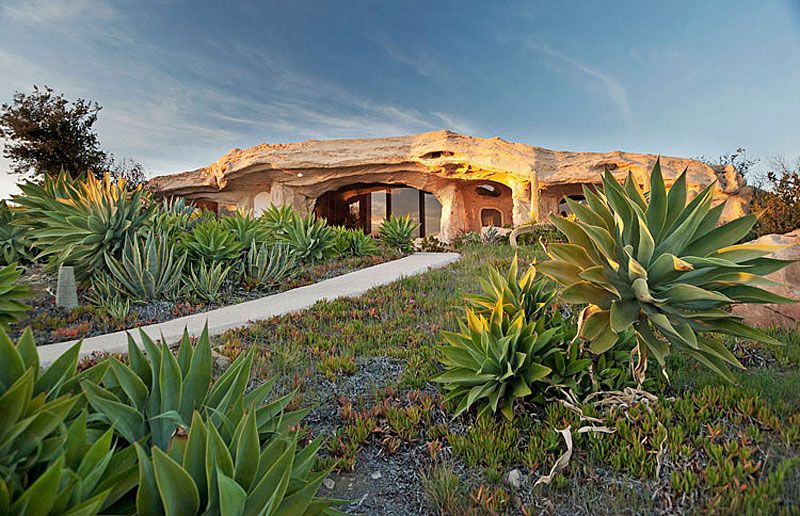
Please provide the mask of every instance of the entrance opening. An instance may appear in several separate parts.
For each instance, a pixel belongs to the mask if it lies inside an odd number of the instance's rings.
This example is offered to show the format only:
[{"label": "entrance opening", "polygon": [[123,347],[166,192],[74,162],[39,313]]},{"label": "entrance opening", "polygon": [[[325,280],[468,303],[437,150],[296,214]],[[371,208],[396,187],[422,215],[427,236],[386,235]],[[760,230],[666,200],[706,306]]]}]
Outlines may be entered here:
[{"label": "entrance opening", "polygon": [[492,208],[485,208],[480,211],[481,221],[481,226],[484,227],[492,226],[497,227],[502,227],[502,215],[500,211],[496,209]]},{"label": "entrance opening", "polygon": [[415,236],[424,237],[438,235],[440,231],[441,205],[433,194],[409,187],[380,184],[354,184],[323,194],[317,199],[314,211],[318,217],[326,218],[329,224],[361,229],[368,234],[377,234],[384,219],[390,216],[410,215],[412,219],[419,223],[420,227]]}]

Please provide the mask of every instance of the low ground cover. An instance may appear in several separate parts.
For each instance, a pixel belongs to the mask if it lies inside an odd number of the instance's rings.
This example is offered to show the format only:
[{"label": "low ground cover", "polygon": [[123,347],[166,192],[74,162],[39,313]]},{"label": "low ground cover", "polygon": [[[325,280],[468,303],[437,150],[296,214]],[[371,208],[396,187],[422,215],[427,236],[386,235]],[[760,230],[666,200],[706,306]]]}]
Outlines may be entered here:
[{"label": "low ground cover", "polygon": [[[588,421],[563,403],[525,404],[512,423],[486,414],[478,419],[473,412],[452,419],[438,386],[429,380],[439,372],[437,357],[442,331],[457,331],[465,295],[477,293],[489,266],[507,270],[515,252],[506,245],[471,244],[463,248],[463,258],[453,266],[372,290],[360,298],[321,303],[306,312],[259,322],[246,329],[231,331],[216,339],[219,351],[234,358],[244,350],[257,349],[255,380],[276,377],[284,392],[296,391],[292,405],[313,410],[303,422],[311,434],[331,436],[321,455],[338,472],[322,493],[356,500],[350,509],[371,514],[405,514],[424,511],[458,514],[471,510],[487,513],[551,511],[560,513],[681,512],[762,510],[792,512],[800,501],[800,333],[781,329],[770,333],[786,344],[776,348],[739,338],[726,341],[744,361],[749,370],[734,372],[738,384],[731,385],[695,362],[677,354],[668,357],[671,383],[657,376],[649,390],[660,395],[652,398],[632,394],[611,410],[591,401],[577,404],[585,416],[603,421],[589,424],[611,428],[615,433],[575,432]],[[548,485],[533,486],[567,449],[559,431],[571,426],[573,451],[569,465]],[[540,246],[521,247],[518,258],[522,264],[544,257]]]}]

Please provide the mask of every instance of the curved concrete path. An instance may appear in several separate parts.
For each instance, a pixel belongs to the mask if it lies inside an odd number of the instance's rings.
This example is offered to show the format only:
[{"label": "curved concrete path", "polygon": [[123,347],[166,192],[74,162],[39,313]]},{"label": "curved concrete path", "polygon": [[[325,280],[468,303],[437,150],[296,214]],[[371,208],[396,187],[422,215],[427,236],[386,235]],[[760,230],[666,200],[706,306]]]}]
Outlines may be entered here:
[{"label": "curved concrete path", "polygon": [[[217,335],[229,329],[245,326],[252,322],[305,309],[319,301],[361,295],[371,288],[391,283],[400,279],[445,266],[460,259],[459,253],[416,253],[409,256],[321,281],[317,283],[242,303],[141,327],[153,339],[163,336],[167,342],[179,341],[186,327],[191,335],[200,335],[207,320],[210,335]],[[111,353],[126,353],[128,331],[140,345],[139,332],[132,329],[91,337],[84,339],[80,352],[81,357],[100,351]],[[38,346],[41,366],[46,367],[78,341],[77,340]]]}]

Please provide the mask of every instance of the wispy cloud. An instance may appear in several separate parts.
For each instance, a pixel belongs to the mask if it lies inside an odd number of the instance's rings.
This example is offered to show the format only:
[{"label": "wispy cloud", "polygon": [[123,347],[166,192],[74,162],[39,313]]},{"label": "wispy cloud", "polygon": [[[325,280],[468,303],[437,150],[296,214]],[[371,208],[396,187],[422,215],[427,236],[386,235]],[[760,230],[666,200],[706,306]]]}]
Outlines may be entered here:
[{"label": "wispy cloud", "polygon": [[634,125],[634,117],[630,105],[628,93],[622,84],[616,79],[610,75],[596,68],[592,67],[545,44],[528,39],[524,40],[524,44],[527,49],[546,55],[566,64],[584,74],[598,81],[628,124]]}]

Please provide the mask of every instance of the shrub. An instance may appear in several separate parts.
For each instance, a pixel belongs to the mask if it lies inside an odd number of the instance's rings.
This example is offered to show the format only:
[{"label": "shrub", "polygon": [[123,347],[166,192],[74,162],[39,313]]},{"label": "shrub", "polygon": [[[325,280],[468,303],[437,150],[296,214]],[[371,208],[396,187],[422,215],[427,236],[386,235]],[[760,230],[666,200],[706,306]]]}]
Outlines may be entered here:
[{"label": "shrub", "polygon": [[223,225],[226,229],[234,234],[237,240],[244,248],[248,248],[253,241],[259,244],[267,242],[270,238],[270,232],[261,219],[252,218],[252,213],[239,210],[234,214],[221,219]]},{"label": "shrub", "polygon": [[289,206],[284,205],[280,206],[272,205],[265,210],[259,218],[260,222],[268,232],[272,239],[277,239],[286,234],[288,225],[300,217],[298,213]]},{"label": "shrub", "polygon": [[736,243],[749,232],[756,220],[753,214],[716,227],[725,205],[711,206],[716,186],[711,184],[687,204],[686,173],[682,174],[667,192],[657,160],[651,176],[649,196],[643,193],[630,175],[622,187],[607,170],[601,191],[596,193],[584,187],[587,206],[566,199],[577,218],[575,223],[555,215],[550,218],[570,243],[549,245],[547,251],[550,260],[537,264],[537,269],[563,285],[562,299],[567,302],[588,305],[579,316],[579,335],[589,341],[592,352],[603,353],[617,345],[623,332],[632,330],[636,333],[638,359],[635,372],[639,382],[644,379],[649,355],[653,355],[664,370],[666,357],[673,347],[689,355],[732,382],[734,377],[728,366],[743,367],[732,353],[707,333],[721,333],[776,344],[776,340],[744,323],[724,309],[734,303],[794,302],[759,288],[767,281],[761,276],[785,267],[789,262],[765,258],[774,248]]},{"label": "shrub", "polygon": [[296,259],[287,246],[282,244],[271,246],[264,244],[259,246],[253,241],[242,265],[241,274],[242,280],[246,288],[251,289],[262,287],[271,287],[294,274],[297,264]]},{"label": "shrub", "polygon": [[13,263],[28,262],[33,260],[32,241],[28,238],[26,229],[19,225],[14,225],[15,211],[7,205],[6,201],[0,201],[0,265],[8,265]]},{"label": "shrub", "polygon": [[408,215],[404,216],[394,216],[390,217],[384,221],[380,228],[379,233],[383,242],[387,245],[405,252],[413,250],[412,241],[413,233],[421,226],[417,223]]},{"label": "shrub", "polygon": [[167,242],[174,243],[187,233],[191,231],[194,225],[201,220],[201,211],[193,206],[186,204],[185,198],[175,197],[170,199],[165,199],[162,201],[154,215],[149,230]]},{"label": "shrub", "polygon": [[245,415],[232,423],[236,425],[231,437],[227,439],[220,435],[214,425],[206,423],[196,411],[191,423],[183,436],[174,436],[168,453],[157,447],[153,447],[151,457],[147,457],[143,448],[136,444],[140,467],[140,476],[136,507],[139,514],[319,514],[338,502],[315,497],[327,473],[311,473],[316,454],[321,444],[319,439],[298,453],[297,434],[285,434],[265,439],[259,431],[256,413],[250,406]]},{"label": "shrub", "polygon": [[56,178],[46,177],[41,185],[30,183],[20,185],[23,194],[14,197],[15,202],[25,208],[21,211],[21,219],[33,228],[32,235],[36,245],[41,251],[38,257],[54,256],[54,266],[65,264],[74,266],[78,279],[85,279],[105,267],[104,255],[118,257],[128,238],[134,238],[136,234],[150,219],[153,209],[146,206],[147,194],[140,188],[129,191],[123,178],[113,182],[108,174],[101,181],[90,175],[84,180],[71,180],[64,173]]},{"label": "shrub", "polygon": [[22,269],[15,264],[12,264],[7,266],[0,268],[0,330],[5,329],[13,322],[22,319],[31,307],[26,304],[21,301],[30,295],[30,289],[25,285],[17,283],[22,273]]},{"label": "shrub", "polygon": [[360,229],[352,229],[341,227],[334,227],[335,237],[335,245],[336,253],[340,256],[353,256],[357,257],[370,256],[378,254],[378,247],[373,237],[366,234]]},{"label": "shrub", "polygon": [[520,312],[510,320],[504,311],[502,302],[498,301],[488,318],[477,314],[470,308],[466,308],[467,324],[463,325],[460,333],[442,332],[447,345],[441,349],[446,370],[433,379],[442,384],[448,392],[446,399],[457,403],[455,417],[475,404],[479,406],[478,415],[489,412],[495,413],[499,410],[508,419],[513,419],[513,403],[518,398],[542,395],[547,386],[546,380],[551,371],[542,361],[555,342],[554,337],[560,328],[545,329],[544,319],[526,322],[524,313]]},{"label": "shrub", "polygon": [[285,234],[279,235],[279,241],[284,242],[299,260],[312,262],[321,260],[328,257],[334,252],[335,238],[334,231],[329,227],[324,219],[317,219],[312,213],[305,217],[296,217],[288,222],[285,228]]},{"label": "shrub", "polygon": [[183,280],[184,286],[184,290],[192,299],[213,302],[218,301],[224,281],[226,280],[231,268],[221,263],[213,263],[209,266],[205,260],[201,259],[197,268],[191,263],[188,273],[184,274]]},{"label": "shrub", "polygon": [[111,274],[135,300],[144,302],[161,299],[174,299],[177,295],[180,285],[181,275],[186,259],[185,252],[176,258],[172,246],[151,232],[144,238],[127,239],[124,247],[121,260],[116,259],[108,254],[105,258],[106,265]]},{"label": "shrub", "polygon": [[81,386],[88,402],[99,415],[98,423],[106,427],[114,427],[116,433],[130,444],[149,438],[156,447],[166,450],[171,437],[178,427],[188,427],[194,411],[199,411],[204,419],[217,426],[223,438],[229,442],[235,429],[224,423],[232,421],[236,424],[242,418],[246,408],[255,406],[259,433],[281,432],[298,423],[307,411],[281,413],[292,397],[291,393],[265,404],[274,381],[265,383],[246,393],[253,362],[253,353],[241,354],[224,373],[212,383],[212,356],[207,327],[193,348],[186,332],[175,357],[165,342],[158,346],[144,331],[139,333],[147,355],[145,355],[129,335],[128,355],[129,365],[114,359],[110,360],[110,374],[114,378],[103,386],[96,381],[83,381]]},{"label": "shrub", "polygon": [[206,260],[210,262],[220,262],[238,257],[244,247],[237,239],[236,235],[227,229],[219,219],[208,219],[196,224],[192,232],[184,237],[183,242],[193,260]]},{"label": "shrub", "polygon": [[759,214],[755,228],[756,237],[774,233],[779,234],[788,233],[800,227],[800,165],[793,170],[785,166],[781,174],[773,171],[768,172],[766,188],[757,189],[753,198],[752,211]]}]

